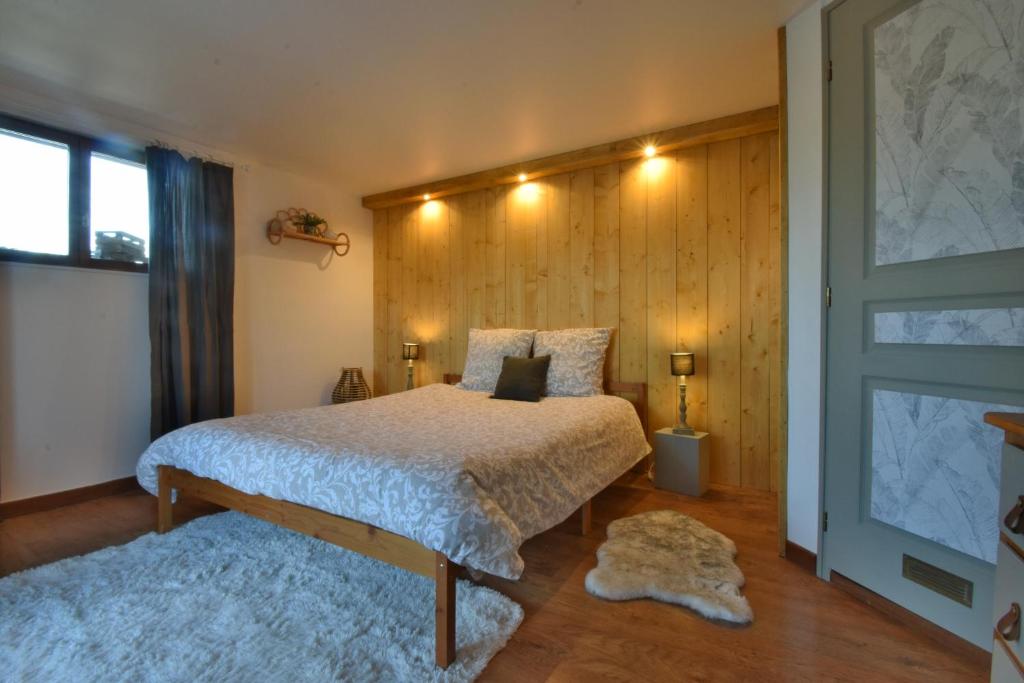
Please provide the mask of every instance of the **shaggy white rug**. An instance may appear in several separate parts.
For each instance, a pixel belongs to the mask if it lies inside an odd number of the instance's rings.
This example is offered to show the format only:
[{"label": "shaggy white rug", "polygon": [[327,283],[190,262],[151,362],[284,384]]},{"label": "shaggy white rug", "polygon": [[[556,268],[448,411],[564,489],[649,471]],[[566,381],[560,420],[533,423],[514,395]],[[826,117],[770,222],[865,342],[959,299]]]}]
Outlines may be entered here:
[{"label": "shaggy white rug", "polygon": [[681,513],[666,510],[648,512],[617,520],[607,527],[608,540],[597,550],[598,566],[587,574],[585,582],[588,593],[611,600],[627,600],[646,597],[689,607],[706,617],[738,623],[750,623],[753,617],[750,605],[740,592],[745,580],[743,574],[733,560],[737,552],[735,544],[724,535]]},{"label": "shaggy white rug", "polygon": [[457,591],[457,661],[445,671],[434,666],[434,581],[239,513],[228,512],[195,520],[163,536],[148,534],[130,543],[33,569],[0,580],[0,679],[16,681],[447,681],[472,681],[512,635],[524,617],[520,605],[490,589],[459,580]]}]

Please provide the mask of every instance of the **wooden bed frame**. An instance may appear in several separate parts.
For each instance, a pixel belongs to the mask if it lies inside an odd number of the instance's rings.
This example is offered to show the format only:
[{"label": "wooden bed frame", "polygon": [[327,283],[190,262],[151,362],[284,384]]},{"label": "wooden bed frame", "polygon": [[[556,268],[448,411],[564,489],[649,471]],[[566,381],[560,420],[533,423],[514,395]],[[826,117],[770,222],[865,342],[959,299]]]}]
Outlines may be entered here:
[{"label": "wooden bed frame", "polygon": [[[238,511],[311,536],[433,579],[435,583],[435,657],[438,667],[446,668],[454,661],[456,649],[456,577],[460,568],[443,553],[432,550],[409,538],[357,521],[298,504],[254,494],[245,493],[214,480],[197,476],[187,471],[162,464],[158,468],[157,532],[163,534],[173,529],[172,490],[177,490],[179,495],[205,500],[229,509]],[[605,388],[608,393],[625,393],[634,395],[632,402],[645,426],[646,385],[609,382]],[[591,499],[581,506],[581,533],[588,534],[591,529]],[[453,384],[461,380],[461,375],[445,374],[444,383]]]}]

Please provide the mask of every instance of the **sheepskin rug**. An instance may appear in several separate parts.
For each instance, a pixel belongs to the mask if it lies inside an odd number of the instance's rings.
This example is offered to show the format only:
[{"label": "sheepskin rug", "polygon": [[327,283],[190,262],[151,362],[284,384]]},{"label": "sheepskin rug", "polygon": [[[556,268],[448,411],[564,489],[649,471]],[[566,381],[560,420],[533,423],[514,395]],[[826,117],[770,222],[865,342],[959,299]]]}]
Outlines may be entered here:
[{"label": "sheepskin rug", "polygon": [[598,566],[586,574],[585,585],[588,593],[610,600],[627,600],[647,597],[688,607],[709,618],[744,624],[753,620],[751,608],[740,590],[746,580],[733,560],[737,553],[735,543],[724,535],[681,513],[665,510],[648,512],[614,521],[607,529],[608,540],[597,550]]},{"label": "sheepskin rug", "polygon": [[472,681],[505,644],[524,618],[521,607],[498,592],[460,580],[457,589],[457,661],[445,671],[434,666],[434,581],[233,511],[194,520],[165,535],[147,534],[130,543],[0,578],[0,679],[14,681],[428,681]]}]

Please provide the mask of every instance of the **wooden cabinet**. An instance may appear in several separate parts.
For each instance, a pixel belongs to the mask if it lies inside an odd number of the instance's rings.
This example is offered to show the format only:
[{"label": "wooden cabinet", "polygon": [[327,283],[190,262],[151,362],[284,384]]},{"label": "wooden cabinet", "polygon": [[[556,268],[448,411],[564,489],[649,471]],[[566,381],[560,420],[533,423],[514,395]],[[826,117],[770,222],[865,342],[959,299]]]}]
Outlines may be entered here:
[{"label": "wooden cabinet", "polygon": [[998,552],[994,599],[993,659],[990,679],[994,683],[1024,682],[1024,644],[1022,640],[1022,606],[1024,602],[1024,414],[989,413],[986,417],[986,421],[1005,430],[1006,439],[1003,447],[999,509],[1000,542]]}]

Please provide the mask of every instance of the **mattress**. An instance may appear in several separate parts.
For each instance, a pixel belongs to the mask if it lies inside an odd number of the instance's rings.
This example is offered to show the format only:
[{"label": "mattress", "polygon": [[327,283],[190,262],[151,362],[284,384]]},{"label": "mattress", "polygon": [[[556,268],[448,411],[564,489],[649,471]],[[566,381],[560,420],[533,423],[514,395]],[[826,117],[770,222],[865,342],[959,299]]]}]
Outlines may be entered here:
[{"label": "mattress", "polygon": [[187,426],[158,438],[141,456],[136,470],[140,484],[151,493],[157,493],[157,465],[170,465],[247,492],[303,505],[366,523],[410,538],[466,567],[512,579],[519,578],[525,565],[518,551],[523,541],[558,524],[651,451],[631,403],[616,396],[548,397],[537,403],[496,400],[483,393],[437,384],[369,400],[341,405],[212,420]]}]

